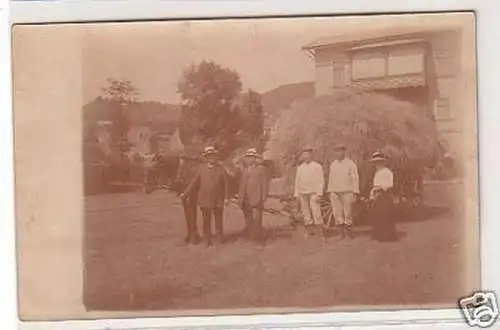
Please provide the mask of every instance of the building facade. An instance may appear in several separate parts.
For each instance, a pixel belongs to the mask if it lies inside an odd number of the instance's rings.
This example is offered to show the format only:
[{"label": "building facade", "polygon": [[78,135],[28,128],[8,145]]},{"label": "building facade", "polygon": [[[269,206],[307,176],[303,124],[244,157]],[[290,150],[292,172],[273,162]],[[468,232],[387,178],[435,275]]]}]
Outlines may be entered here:
[{"label": "building facade", "polygon": [[146,154],[151,152],[151,146],[150,141],[152,134],[150,127],[146,125],[135,125],[130,127],[127,134],[128,141],[132,144],[130,153]]},{"label": "building facade", "polygon": [[457,148],[456,143],[461,130],[460,95],[462,52],[461,31],[455,28],[441,29],[422,28],[409,30],[402,29],[392,32],[387,30],[379,31],[359,31],[353,35],[343,34],[334,37],[322,38],[302,48],[313,58],[315,65],[315,92],[317,96],[335,92],[347,88],[353,88],[384,93],[418,105],[423,115],[432,117],[435,121],[444,145],[450,151]]}]

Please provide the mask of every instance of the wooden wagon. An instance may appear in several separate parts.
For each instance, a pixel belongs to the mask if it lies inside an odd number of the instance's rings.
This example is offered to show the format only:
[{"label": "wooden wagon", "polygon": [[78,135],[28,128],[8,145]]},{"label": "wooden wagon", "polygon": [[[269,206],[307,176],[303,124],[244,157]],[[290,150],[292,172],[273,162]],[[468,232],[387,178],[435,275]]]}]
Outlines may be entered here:
[{"label": "wooden wagon", "polygon": [[[422,203],[422,170],[416,167],[405,167],[407,168],[394,169],[395,182],[395,186],[393,190],[393,200],[396,212],[395,214],[399,216],[405,216],[419,208]],[[295,176],[296,167],[288,170],[283,179],[283,188],[280,193],[271,193],[270,198],[279,200],[281,204],[281,208],[266,207],[265,211],[272,214],[277,214],[289,217],[293,226],[299,225],[303,222],[299,204],[293,196],[293,184]],[[360,194],[355,203],[353,211],[353,221],[355,225],[361,225],[366,224],[368,220],[367,213],[370,207],[370,202],[368,198],[374,173],[372,166],[367,163],[361,165],[359,169],[360,183]],[[326,192],[320,199],[320,206],[325,225],[329,225],[334,223],[334,218],[328,194]],[[325,180],[328,176],[327,170],[325,171]]]}]

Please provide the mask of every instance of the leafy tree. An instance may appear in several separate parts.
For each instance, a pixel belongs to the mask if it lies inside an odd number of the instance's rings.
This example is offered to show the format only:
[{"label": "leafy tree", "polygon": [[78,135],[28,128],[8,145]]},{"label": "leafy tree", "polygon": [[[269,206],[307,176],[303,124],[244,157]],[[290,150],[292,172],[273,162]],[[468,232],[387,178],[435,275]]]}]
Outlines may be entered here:
[{"label": "leafy tree", "polygon": [[107,85],[102,90],[104,98],[112,102],[113,112],[113,125],[112,144],[120,154],[120,158],[123,159],[123,154],[129,150],[132,145],[128,140],[127,133],[130,126],[130,123],[126,113],[126,108],[132,104],[138,102],[139,91],[130,80],[109,78],[107,80]]},{"label": "leafy tree", "polygon": [[180,136],[184,145],[197,144],[213,144],[219,149],[223,157],[228,155],[233,150],[238,147],[239,141],[240,126],[239,108],[234,104],[240,93],[242,86],[238,73],[210,61],[203,61],[196,65],[192,65],[186,69],[178,83],[178,88],[182,101],[182,110],[180,122]]},{"label": "leafy tree", "polygon": [[262,103],[260,94],[250,89],[249,91],[243,95],[241,108],[239,110],[239,114],[242,133],[242,137],[246,140],[246,144],[255,147],[261,151],[263,150],[266,141],[266,137],[264,134],[264,116]]},{"label": "leafy tree", "polygon": [[130,103],[137,102],[139,95],[139,91],[133,84],[130,80],[109,78],[107,80],[108,85],[102,89],[105,98],[120,102],[121,103]]}]

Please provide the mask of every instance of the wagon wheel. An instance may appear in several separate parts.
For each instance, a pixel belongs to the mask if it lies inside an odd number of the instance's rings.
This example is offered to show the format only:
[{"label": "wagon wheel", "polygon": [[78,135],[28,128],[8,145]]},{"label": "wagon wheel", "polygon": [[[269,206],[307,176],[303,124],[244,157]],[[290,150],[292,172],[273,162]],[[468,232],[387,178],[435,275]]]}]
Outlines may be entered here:
[{"label": "wagon wheel", "polygon": [[283,208],[285,214],[287,214],[290,220],[290,224],[294,229],[298,227],[302,222],[303,219],[301,217],[298,211],[298,207],[297,202],[294,198],[281,198],[280,200],[284,207]]},{"label": "wagon wheel", "polygon": [[328,228],[329,227],[333,226],[334,222],[334,218],[331,206],[330,200],[326,197],[322,197],[320,200],[320,206],[322,217],[323,215],[324,226]]}]

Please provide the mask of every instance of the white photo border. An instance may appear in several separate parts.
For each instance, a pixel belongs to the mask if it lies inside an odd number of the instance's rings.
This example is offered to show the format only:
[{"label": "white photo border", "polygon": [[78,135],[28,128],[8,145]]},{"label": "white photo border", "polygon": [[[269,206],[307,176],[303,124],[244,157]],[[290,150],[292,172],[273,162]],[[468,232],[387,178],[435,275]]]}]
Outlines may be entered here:
[{"label": "white photo border", "polygon": [[[0,323],[3,329],[11,329],[3,320],[12,321],[17,313],[14,242],[13,144],[11,100],[10,45],[10,30],[10,23],[23,23],[135,20],[185,18],[268,16],[428,12],[433,11],[476,11],[477,24],[478,100],[480,195],[481,239],[481,280],[483,288],[500,294],[500,251],[497,247],[497,235],[500,231],[500,205],[497,201],[495,193],[500,184],[500,156],[495,142],[498,135],[500,96],[498,89],[500,85],[500,43],[500,21],[497,16],[500,3],[495,1],[455,0],[423,0],[403,1],[385,0],[289,1],[232,1],[101,1],[56,2],[38,1],[16,1],[11,3],[10,16],[7,8],[1,6],[0,16],[2,25],[0,50],[1,108],[0,150],[2,157],[0,208],[2,217],[0,224],[2,295],[1,318]],[[181,317],[157,319],[117,319],[111,320],[22,323],[23,329],[127,329],[212,328],[286,328],[321,328],[366,329],[368,325],[375,329],[434,329],[467,329],[459,310],[420,310],[418,311],[303,314],[201,317]]]}]

